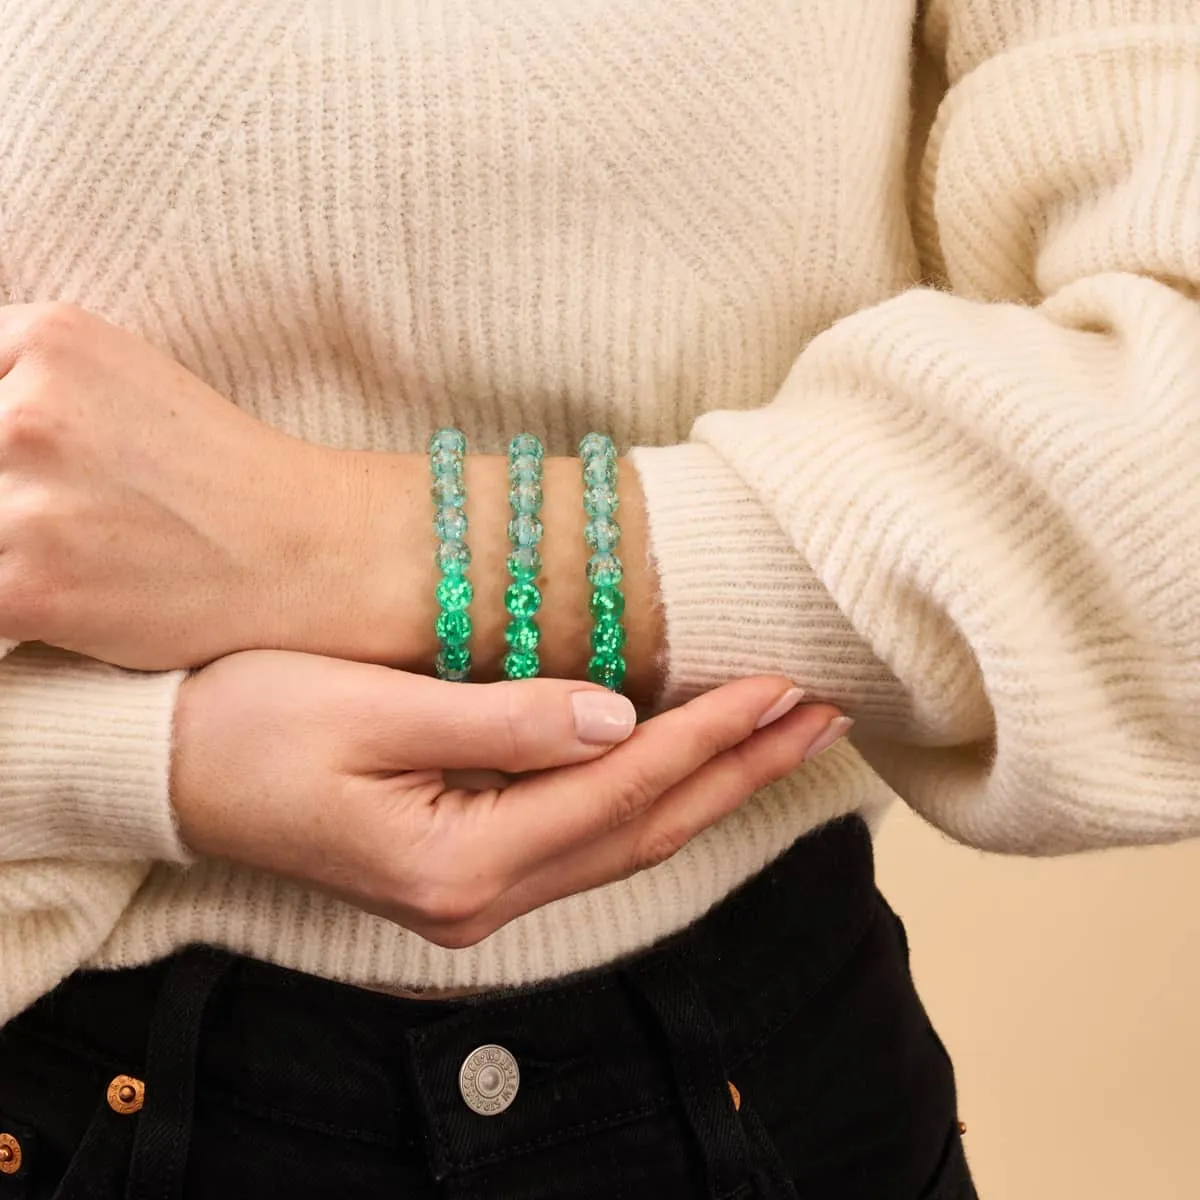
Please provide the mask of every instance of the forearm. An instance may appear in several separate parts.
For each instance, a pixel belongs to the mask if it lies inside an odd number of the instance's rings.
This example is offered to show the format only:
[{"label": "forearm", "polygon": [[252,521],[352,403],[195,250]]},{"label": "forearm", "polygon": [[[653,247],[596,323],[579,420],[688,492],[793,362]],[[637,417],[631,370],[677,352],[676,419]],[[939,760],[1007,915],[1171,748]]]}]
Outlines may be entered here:
[{"label": "forearm", "polygon": [[[311,603],[300,617],[292,648],[385,663],[413,671],[430,672],[437,647],[435,632],[437,571],[427,462],[424,455],[349,454],[345,505],[357,514],[324,564],[324,581],[310,583]],[[544,600],[540,612],[542,674],[565,678],[586,678],[590,626],[581,473],[578,459],[549,456],[545,461],[541,589]],[[474,680],[500,679],[505,640],[508,539],[507,462],[503,456],[469,454],[465,468],[471,561]],[[649,704],[659,691],[664,639],[656,574],[648,552],[645,508],[637,472],[623,458],[619,474],[621,543],[618,550],[624,570],[627,677],[624,691],[639,704]]]}]

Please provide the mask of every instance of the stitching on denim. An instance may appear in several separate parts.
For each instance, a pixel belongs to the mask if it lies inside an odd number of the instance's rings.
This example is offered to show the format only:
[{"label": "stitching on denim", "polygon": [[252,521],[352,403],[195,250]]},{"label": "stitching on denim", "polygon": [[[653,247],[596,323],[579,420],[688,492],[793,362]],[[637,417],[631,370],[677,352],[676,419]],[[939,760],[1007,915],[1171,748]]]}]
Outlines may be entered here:
[{"label": "stitching on denim", "polygon": [[259,1105],[237,1094],[222,1089],[200,1088],[197,1095],[207,1102],[215,1102],[222,1106],[228,1106],[250,1115],[277,1122],[289,1127],[323,1134],[341,1139],[391,1147],[401,1144],[396,1138],[375,1133],[371,1130],[333,1125],[319,1120],[305,1117],[268,1105]]}]

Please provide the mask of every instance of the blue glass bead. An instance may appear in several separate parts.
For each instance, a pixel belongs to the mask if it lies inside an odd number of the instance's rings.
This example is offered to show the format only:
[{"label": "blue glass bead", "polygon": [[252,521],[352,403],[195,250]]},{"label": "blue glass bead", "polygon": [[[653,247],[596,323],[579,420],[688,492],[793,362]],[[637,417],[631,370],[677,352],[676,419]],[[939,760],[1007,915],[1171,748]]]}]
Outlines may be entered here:
[{"label": "blue glass bead", "polygon": [[519,515],[536,515],[543,506],[543,493],[540,487],[532,483],[520,483],[509,490],[509,503],[512,510]]},{"label": "blue glass bead", "polygon": [[624,658],[620,655],[596,654],[588,662],[588,677],[590,681],[613,690],[619,690],[626,676],[626,666]]},{"label": "blue glass bead", "polygon": [[461,645],[469,641],[472,630],[472,623],[469,614],[464,610],[451,610],[442,612],[437,619],[435,628],[439,641],[447,645]]},{"label": "blue glass bead", "polygon": [[461,507],[465,504],[466,496],[465,486],[460,475],[448,474],[435,477],[430,492],[434,504],[439,507]]},{"label": "blue glass bead", "polygon": [[504,605],[511,616],[524,619],[531,618],[541,608],[542,598],[539,588],[531,582],[518,582],[509,585],[505,592]]},{"label": "blue glass bead", "polygon": [[462,457],[454,451],[446,449],[438,449],[431,452],[430,459],[431,470],[435,477],[446,475],[460,476],[462,471]]},{"label": "blue glass bead", "polygon": [[[435,668],[437,675],[440,679],[452,682],[465,682],[469,677],[471,662],[470,653],[462,647],[448,647],[438,653],[435,659]],[[463,650],[464,665],[458,666],[454,665],[451,656],[459,650]]]},{"label": "blue glass bead", "polygon": [[590,518],[605,518],[614,516],[619,508],[619,496],[615,490],[607,488],[589,488],[584,491],[583,500],[584,509]]},{"label": "blue glass bead", "polygon": [[437,430],[432,434],[429,444],[429,450],[431,454],[439,450],[447,450],[458,456],[465,454],[467,447],[466,438],[462,431],[456,428],[448,427]]},{"label": "blue glass bead", "polygon": [[506,643],[514,651],[527,652],[536,650],[540,643],[540,630],[534,621],[526,619],[516,619],[510,622],[505,632]]},{"label": "blue glass bead", "polygon": [[458,508],[444,508],[438,510],[434,518],[434,529],[438,538],[445,542],[454,542],[461,541],[466,536],[468,523],[464,512]]},{"label": "blue glass bead", "polygon": [[540,543],[544,529],[543,524],[538,518],[528,515],[522,515],[512,519],[508,524],[508,535],[511,542],[516,548],[530,548],[535,547]]},{"label": "blue glass bead", "polygon": [[611,438],[605,435],[594,432],[590,432],[581,439],[578,448],[578,453],[581,458],[587,459],[599,456],[615,458],[616,454],[615,446]]},{"label": "blue glass bead", "polygon": [[507,564],[509,572],[515,580],[524,582],[536,579],[542,569],[542,561],[539,552],[532,547],[518,547],[508,557]]},{"label": "blue glass bead", "polygon": [[597,621],[606,618],[619,619],[625,611],[625,598],[623,592],[614,587],[601,587],[595,589],[590,597],[589,606],[592,615]]},{"label": "blue glass bead", "polygon": [[534,651],[519,651],[513,650],[506,654],[504,660],[504,671],[507,679],[527,679],[536,677],[540,669],[539,655]]},{"label": "blue glass bead", "polygon": [[436,555],[436,564],[444,574],[462,574],[471,563],[471,553],[466,543],[462,541],[443,541],[438,544]]},{"label": "blue glass bead", "polygon": [[444,577],[438,584],[436,588],[436,597],[440,605],[447,610],[463,610],[468,608],[473,597],[473,588],[471,582],[462,574],[451,574]]},{"label": "blue glass bead", "polygon": [[598,654],[616,655],[623,649],[626,639],[625,631],[619,620],[611,617],[603,617],[596,620],[591,635],[591,647]]},{"label": "blue glass bead", "polygon": [[610,552],[594,554],[588,562],[587,571],[587,577],[592,586],[598,588],[615,588],[621,583],[623,576],[622,566],[618,558]]},{"label": "blue glass bead", "polygon": [[511,458],[509,464],[509,477],[515,482],[537,482],[542,472],[541,460],[531,455],[519,455]]},{"label": "blue glass bead", "polygon": [[509,453],[512,458],[527,457],[540,461],[544,458],[544,448],[539,438],[531,434],[523,433],[515,436],[510,442]]},{"label": "blue glass bead", "polygon": [[616,460],[599,457],[594,457],[584,461],[583,470],[585,488],[612,489],[616,487],[618,479]]},{"label": "blue glass bead", "polygon": [[590,548],[595,552],[602,553],[610,551],[616,548],[620,541],[621,533],[619,526],[614,522],[606,519],[598,519],[589,522],[585,528],[585,540]]}]

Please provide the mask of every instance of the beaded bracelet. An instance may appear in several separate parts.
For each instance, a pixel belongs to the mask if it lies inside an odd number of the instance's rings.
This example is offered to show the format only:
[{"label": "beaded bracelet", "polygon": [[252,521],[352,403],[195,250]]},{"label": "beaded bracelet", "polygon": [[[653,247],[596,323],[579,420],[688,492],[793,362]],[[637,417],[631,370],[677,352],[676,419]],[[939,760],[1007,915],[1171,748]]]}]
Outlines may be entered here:
[{"label": "beaded bracelet", "polygon": [[623,576],[622,565],[615,551],[622,534],[615,518],[619,504],[617,485],[617,454],[611,438],[597,433],[589,433],[580,441],[579,450],[583,472],[583,504],[586,515],[585,539],[592,554],[587,565],[587,578],[592,587],[590,609],[594,622],[591,637],[592,655],[588,664],[588,680],[619,692],[625,678],[626,663],[622,653],[626,638],[622,620],[626,601],[620,587]]},{"label": "beaded bracelet", "polygon": [[431,495],[435,506],[434,529],[438,539],[436,561],[442,575],[435,592],[440,608],[435,627],[440,647],[435,660],[436,675],[441,679],[460,682],[469,679],[471,664],[469,643],[473,625],[468,611],[474,589],[465,574],[471,557],[466,541],[468,523],[465,511],[466,494],[462,471],[467,439],[459,429],[445,428],[434,433],[429,444],[432,480]]},{"label": "beaded bracelet", "polygon": [[512,547],[507,566],[512,581],[505,592],[505,606],[510,618],[505,633],[508,650],[504,659],[504,672],[507,679],[525,679],[537,676],[540,669],[539,647],[541,633],[534,618],[543,600],[536,580],[541,570],[540,542],[544,531],[540,515],[543,501],[542,480],[544,451],[541,441],[532,434],[519,434],[510,441],[508,469],[511,518],[508,525],[508,533]]}]

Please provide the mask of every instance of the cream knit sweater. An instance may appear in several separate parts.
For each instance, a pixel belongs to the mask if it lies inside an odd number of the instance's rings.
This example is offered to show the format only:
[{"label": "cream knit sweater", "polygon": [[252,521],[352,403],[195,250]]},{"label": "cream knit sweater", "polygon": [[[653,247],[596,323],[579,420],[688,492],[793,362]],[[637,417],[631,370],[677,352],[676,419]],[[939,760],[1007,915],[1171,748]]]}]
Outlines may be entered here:
[{"label": "cream knit sweater", "polygon": [[480,987],[545,978],[608,960],[688,923],[818,823],[850,810],[875,811],[895,792],[951,836],[981,847],[1031,854],[1170,839],[1200,832],[1200,12],[1197,0],[934,0],[918,15],[911,0],[137,0],[4,0],[0,5],[0,296],[75,301],[148,337],[260,419],[318,443],[384,450],[416,449],[439,423],[459,421],[482,450],[527,427],[561,454],[590,426],[633,450],[644,481],[669,633],[669,702],[745,673],[781,670],[859,718],[856,739],[756,799],[654,872],[531,913],[473,949],[453,952],[296,885],[213,862],[185,864],[167,801],[168,747],[177,675],[138,675],[27,645],[0,662],[0,1021],[81,965],[135,965],[197,939],[375,988]]}]

